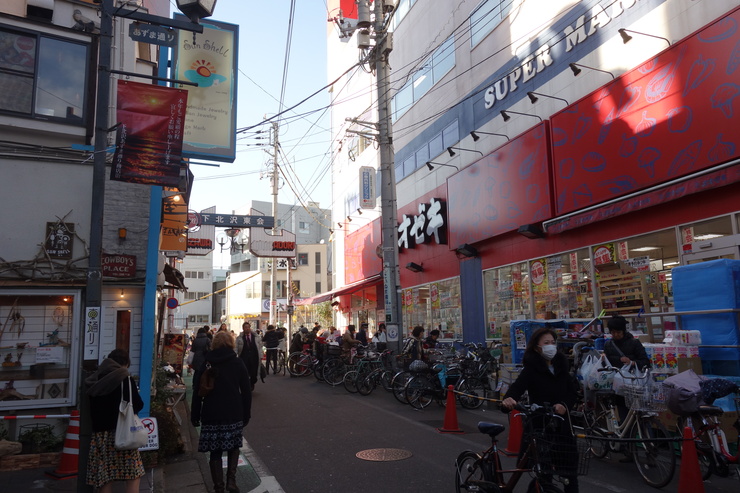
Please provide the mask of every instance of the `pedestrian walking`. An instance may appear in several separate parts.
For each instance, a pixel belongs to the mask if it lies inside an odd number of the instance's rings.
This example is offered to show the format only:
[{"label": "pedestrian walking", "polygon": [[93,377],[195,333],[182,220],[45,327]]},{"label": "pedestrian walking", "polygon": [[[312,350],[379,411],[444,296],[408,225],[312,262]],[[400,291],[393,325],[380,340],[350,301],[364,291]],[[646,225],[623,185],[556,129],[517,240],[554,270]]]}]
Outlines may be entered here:
[{"label": "pedestrian walking", "polygon": [[[198,445],[198,452],[210,452],[209,466],[214,485],[214,493],[239,492],[236,482],[236,473],[240,448],[242,444],[242,434],[251,417],[251,391],[249,374],[242,360],[236,356],[234,349],[236,344],[233,336],[227,331],[221,331],[214,336],[212,350],[206,354],[206,364],[194,373],[194,390],[191,406],[191,421],[194,428],[202,425]],[[225,451],[227,455],[226,483],[224,483],[222,456]],[[213,382],[210,390],[201,385],[201,379]]]}]

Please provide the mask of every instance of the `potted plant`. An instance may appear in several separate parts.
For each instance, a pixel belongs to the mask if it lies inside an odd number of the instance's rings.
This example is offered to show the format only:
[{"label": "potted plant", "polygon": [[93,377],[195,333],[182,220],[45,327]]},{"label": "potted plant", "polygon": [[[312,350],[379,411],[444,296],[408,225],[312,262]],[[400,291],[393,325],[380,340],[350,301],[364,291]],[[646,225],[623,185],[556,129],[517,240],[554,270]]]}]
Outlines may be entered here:
[{"label": "potted plant", "polygon": [[22,454],[32,454],[50,452],[56,452],[61,451],[63,439],[54,434],[51,425],[45,424],[34,424],[21,426],[21,431],[19,435],[19,440],[22,444]]}]

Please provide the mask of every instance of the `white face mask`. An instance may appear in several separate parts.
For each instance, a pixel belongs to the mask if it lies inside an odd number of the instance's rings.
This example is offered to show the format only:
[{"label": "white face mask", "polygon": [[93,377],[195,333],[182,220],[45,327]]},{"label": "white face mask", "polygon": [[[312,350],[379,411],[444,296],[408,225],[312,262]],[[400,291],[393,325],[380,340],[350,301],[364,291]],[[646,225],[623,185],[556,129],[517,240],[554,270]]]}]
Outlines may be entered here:
[{"label": "white face mask", "polygon": [[545,359],[549,361],[552,360],[557,353],[557,347],[554,345],[544,345],[546,346],[541,346],[541,348],[542,354]]}]

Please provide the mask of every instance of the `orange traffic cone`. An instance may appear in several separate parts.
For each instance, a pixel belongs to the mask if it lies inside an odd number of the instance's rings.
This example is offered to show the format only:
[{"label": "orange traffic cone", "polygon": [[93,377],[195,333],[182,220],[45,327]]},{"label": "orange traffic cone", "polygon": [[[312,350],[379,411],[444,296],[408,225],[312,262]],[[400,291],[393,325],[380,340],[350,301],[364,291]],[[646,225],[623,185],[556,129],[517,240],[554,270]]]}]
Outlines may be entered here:
[{"label": "orange traffic cone", "polygon": [[46,474],[58,480],[76,477],[78,473],[79,445],[79,411],[72,410],[70,419],[64,443],[63,451],[59,465],[55,471],[46,471]]},{"label": "orange traffic cone", "polygon": [[505,455],[514,456],[519,455],[523,433],[523,423],[522,414],[516,411],[509,412],[509,430],[507,446],[504,450]]},{"label": "orange traffic cone", "polygon": [[683,436],[681,462],[679,484],[678,489],[678,493],[704,493],[705,489],[703,484],[696,446],[691,429],[690,427],[684,427]]},{"label": "orange traffic cone", "polygon": [[441,433],[454,433],[461,434],[465,432],[459,428],[456,410],[455,396],[452,385],[448,386],[446,401],[446,407],[443,428],[437,428],[437,431]]}]

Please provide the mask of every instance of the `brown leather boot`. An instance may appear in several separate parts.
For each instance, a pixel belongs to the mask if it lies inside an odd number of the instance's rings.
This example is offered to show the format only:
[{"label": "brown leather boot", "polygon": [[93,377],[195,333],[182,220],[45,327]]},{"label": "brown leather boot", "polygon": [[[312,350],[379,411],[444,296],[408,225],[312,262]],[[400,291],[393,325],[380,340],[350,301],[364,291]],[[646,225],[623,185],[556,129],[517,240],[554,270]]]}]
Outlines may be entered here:
[{"label": "brown leather boot", "polygon": [[224,493],[224,480],[222,462],[220,459],[217,461],[209,461],[210,470],[212,478],[214,485],[214,493]]},{"label": "brown leather boot", "polygon": [[240,491],[236,484],[236,474],[238,462],[239,454],[239,448],[228,450],[227,455],[228,463],[227,461],[226,480],[226,491],[233,493],[240,493]]}]

